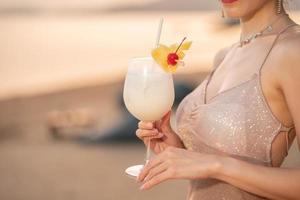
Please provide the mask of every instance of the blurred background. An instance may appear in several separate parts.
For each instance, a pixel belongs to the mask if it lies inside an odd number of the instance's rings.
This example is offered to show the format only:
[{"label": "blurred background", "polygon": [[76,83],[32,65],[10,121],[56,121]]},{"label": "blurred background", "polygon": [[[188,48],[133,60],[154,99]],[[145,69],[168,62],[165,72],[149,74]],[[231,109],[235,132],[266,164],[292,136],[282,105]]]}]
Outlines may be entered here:
[{"label": "blurred background", "polygon": [[[148,56],[155,43],[157,27],[160,17],[166,18],[160,42],[168,44],[179,41],[185,36],[194,42],[191,50],[186,58],[187,67],[182,67],[175,76],[176,90],[177,95],[174,110],[182,98],[202,81],[210,70],[214,54],[221,48],[239,40],[239,26],[237,21],[221,18],[218,1],[184,0],[84,0],[0,0],[0,154],[0,199],[7,200],[77,200],[86,199],[93,200],[140,199],[146,200],[185,199],[187,188],[187,181],[169,181],[147,192],[140,192],[138,183],[124,175],[124,169],[133,164],[139,164],[144,160],[145,149],[135,136],[136,122],[125,109],[122,99],[122,87],[129,59],[138,56]],[[300,23],[300,0],[292,0],[286,7],[293,19]],[[300,166],[300,158],[294,144],[283,166]]]}]

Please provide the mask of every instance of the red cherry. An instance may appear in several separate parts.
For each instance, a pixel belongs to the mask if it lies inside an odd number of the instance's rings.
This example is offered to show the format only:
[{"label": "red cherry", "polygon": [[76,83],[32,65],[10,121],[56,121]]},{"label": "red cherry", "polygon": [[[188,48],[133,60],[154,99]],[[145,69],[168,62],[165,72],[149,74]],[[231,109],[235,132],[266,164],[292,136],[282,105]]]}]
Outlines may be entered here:
[{"label": "red cherry", "polygon": [[178,61],[179,57],[176,53],[170,53],[168,56],[167,60],[169,65],[173,65],[174,67],[177,63],[177,59]]}]

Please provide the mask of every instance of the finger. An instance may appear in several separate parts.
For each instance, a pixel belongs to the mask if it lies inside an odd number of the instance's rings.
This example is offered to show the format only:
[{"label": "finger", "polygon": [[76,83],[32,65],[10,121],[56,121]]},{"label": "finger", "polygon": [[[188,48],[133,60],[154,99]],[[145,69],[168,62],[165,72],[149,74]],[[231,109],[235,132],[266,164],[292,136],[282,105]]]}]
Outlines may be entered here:
[{"label": "finger", "polygon": [[171,110],[169,111],[164,115],[162,119],[162,123],[168,122],[170,120],[171,116]]},{"label": "finger", "polygon": [[159,121],[155,121],[154,124],[154,128],[155,128],[160,132],[162,132],[161,127],[161,120],[157,120]]},{"label": "finger", "polygon": [[171,111],[168,111],[162,118],[161,120],[157,121],[154,122],[154,127],[160,131],[158,132],[166,132],[170,131],[168,129],[170,121],[171,113]]},{"label": "finger", "polygon": [[143,184],[140,189],[143,190],[149,189],[156,185],[160,184],[162,182],[172,178],[171,175],[170,171],[168,170],[166,170],[156,176],[154,176],[154,177]]},{"label": "finger", "polygon": [[141,180],[146,182],[151,179],[155,176],[156,176],[164,171],[168,169],[168,166],[166,162],[164,162],[160,164],[150,170],[149,174],[146,176],[144,180]]},{"label": "finger", "polygon": [[142,129],[137,129],[136,134],[137,137],[141,139],[143,139],[145,137],[151,137],[159,135],[159,133],[157,129],[148,130]]},{"label": "finger", "polygon": [[169,133],[170,131],[170,125],[171,111],[170,111],[162,118],[161,123],[161,131],[164,132]]},{"label": "finger", "polygon": [[144,167],[140,173],[137,180],[140,181],[144,180],[144,179],[148,174],[151,169],[158,165],[162,162],[163,162],[161,154],[158,154],[155,158],[151,159]]},{"label": "finger", "polygon": [[148,129],[149,130],[154,128],[154,127],[153,123],[149,122],[146,122],[140,121],[138,124],[139,129]]}]

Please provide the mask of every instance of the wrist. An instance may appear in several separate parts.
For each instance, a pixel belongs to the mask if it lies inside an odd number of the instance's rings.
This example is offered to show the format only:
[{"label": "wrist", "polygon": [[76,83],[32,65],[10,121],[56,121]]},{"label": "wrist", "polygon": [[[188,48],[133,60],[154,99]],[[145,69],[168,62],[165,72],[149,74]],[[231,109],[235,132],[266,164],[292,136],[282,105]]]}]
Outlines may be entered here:
[{"label": "wrist", "polygon": [[237,168],[237,160],[231,157],[227,156],[217,156],[216,154],[214,164],[212,168],[211,174],[211,178],[213,178],[225,181],[226,177],[228,177],[231,173],[230,171],[234,170],[234,168]]}]

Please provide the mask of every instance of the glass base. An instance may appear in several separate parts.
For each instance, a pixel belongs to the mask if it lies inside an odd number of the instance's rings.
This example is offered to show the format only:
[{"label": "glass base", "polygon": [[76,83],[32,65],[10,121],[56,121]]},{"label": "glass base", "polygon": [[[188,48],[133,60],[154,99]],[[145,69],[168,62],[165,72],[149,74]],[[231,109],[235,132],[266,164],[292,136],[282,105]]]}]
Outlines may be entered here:
[{"label": "glass base", "polygon": [[145,165],[136,165],[128,167],[125,171],[126,174],[133,178],[137,178],[140,173],[142,170],[144,166]]}]

